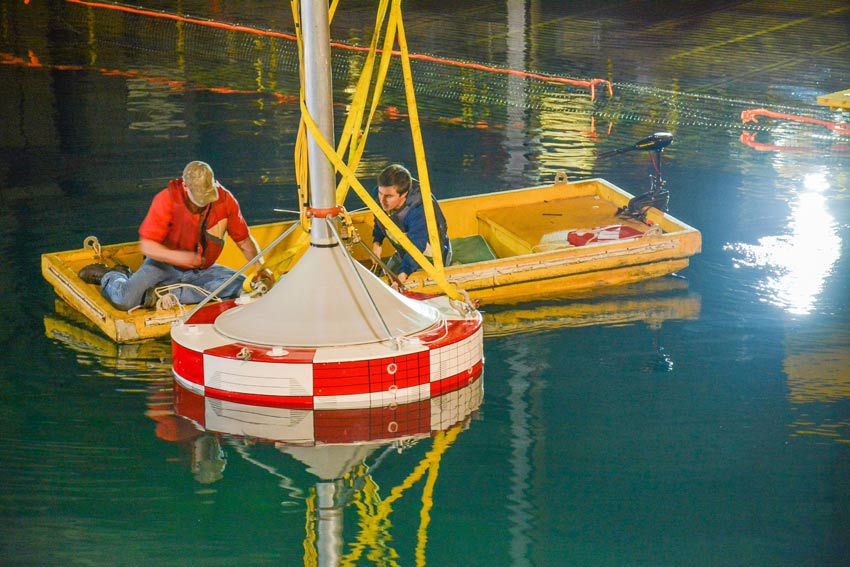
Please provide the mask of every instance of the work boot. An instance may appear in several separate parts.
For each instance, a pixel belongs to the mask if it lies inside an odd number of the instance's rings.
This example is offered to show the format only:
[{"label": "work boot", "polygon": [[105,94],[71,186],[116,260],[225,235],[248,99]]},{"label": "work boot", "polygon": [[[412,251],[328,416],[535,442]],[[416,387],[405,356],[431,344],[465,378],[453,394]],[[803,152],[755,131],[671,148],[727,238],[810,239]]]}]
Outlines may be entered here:
[{"label": "work boot", "polygon": [[107,272],[116,271],[122,273],[128,277],[132,274],[132,270],[127,265],[118,264],[113,267],[100,263],[97,263],[88,265],[81,269],[78,275],[85,283],[100,285],[103,277]]},{"label": "work boot", "polygon": [[86,283],[99,285],[103,276],[110,268],[106,264],[98,263],[94,263],[86,266],[79,271],[78,276]]},{"label": "work boot", "polygon": [[157,304],[159,298],[154,287],[151,287],[146,290],[142,300],[141,306],[148,308],[155,308]]}]

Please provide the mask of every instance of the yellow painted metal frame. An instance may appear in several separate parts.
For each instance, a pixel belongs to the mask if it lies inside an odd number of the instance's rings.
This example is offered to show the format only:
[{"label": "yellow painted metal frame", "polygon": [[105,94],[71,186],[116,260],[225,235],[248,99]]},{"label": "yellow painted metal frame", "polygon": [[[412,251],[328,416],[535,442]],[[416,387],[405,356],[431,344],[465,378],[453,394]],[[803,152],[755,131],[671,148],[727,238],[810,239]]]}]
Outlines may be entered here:
[{"label": "yellow painted metal frame", "polygon": [[850,110],[850,89],[841,91],[817,97],[817,102],[822,105],[827,106],[834,110],[838,109],[843,110]]}]

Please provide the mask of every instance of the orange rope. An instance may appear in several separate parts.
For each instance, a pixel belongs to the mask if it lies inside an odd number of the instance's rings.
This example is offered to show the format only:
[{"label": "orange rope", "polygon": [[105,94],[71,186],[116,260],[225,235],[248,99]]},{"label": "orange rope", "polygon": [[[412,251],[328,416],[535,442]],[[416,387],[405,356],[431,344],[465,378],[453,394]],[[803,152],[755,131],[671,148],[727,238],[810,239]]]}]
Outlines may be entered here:
[{"label": "orange rope", "polygon": [[[66,0],[69,2],[91,7],[116,10],[129,13],[161,18],[217,28],[232,31],[238,31],[257,35],[280,38],[296,41],[296,36],[294,35],[209,20],[204,20],[160,12],[155,12],[131,7],[84,0]],[[549,76],[533,73],[463,62],[420,54],[409,54],[409,58],[495,73],[499,73],[530,78],[552,83],[566,84],[589,87],[591,94],[591,100],[595,100],[597,85],[607,85],[608,96],[613,96],[613,88],[610,81],[603,79],[593,79],[588,81]],[[369,47],[359,47],[335,42],[331,42],[331,46],[347,50],[369,52]],[[401,51],[393,50],[392,55],[401,57]]]},{"label": "orange rope", "polygon": [[818,124],[838,133],[845,134],[850,134],[850,124],[835,123],[816,119],[775,112],[764,109],[753,109],[743,111],[741,114],[742,123],[749,123],[747,122],[759,123],[755,116],[766,116],[766,117]]},{"label": "orange rope", "polygon": [[[741,143],[758,151],[766,152],[773,151],[788,151],[802,153],[813,153],[822,154],[825,150],[817,148],[807,148],[792,146],[783,146],[761,143],[756,140],[756,133],[743,131],[740,137]],[[830,148],[831,152],[837,154],[850,154],[850,146],[844,145],[835,145]]]},{"label": "orange rope", "polygon": [[253,28],[236,24],[229,24],[215,21],[192,18],[161,12],[155,12],[132,7],[98,2],[92,2],[84,0],[65,0],[71,3],[75,3],[86,6],[120,11],[135,14],[161,18],[201,25],[232,31],[239,31],[259,35],[286,39],[295,41],[297,36],[289,34]]},{"label": "orange rope", "polygon": [[[105,76],[116,76],[140,79],[153,84],[166,84],[171,89],[177,91],[184,90],[203,91],[221,94],[254,95],[260,94],[275,98],[278,104],[297,102],[298,97],[294,95],[285,95],[281,93],[266,91],[260,93],[255,90],[236,89],[227,87],[204,87],[190,84],[185,81],[181,81],[147,75],[137,70],[129,70],[125,71],[105,68],[94,69]],[[0,52],[0,64],[7,65],[17,65],[25,67],[49,69],[61,71],[85,71],[86,67],[79,65],[48,65],[41,63],[38,57],[30,50],[28,54],[29,60],[7,53]]]}]

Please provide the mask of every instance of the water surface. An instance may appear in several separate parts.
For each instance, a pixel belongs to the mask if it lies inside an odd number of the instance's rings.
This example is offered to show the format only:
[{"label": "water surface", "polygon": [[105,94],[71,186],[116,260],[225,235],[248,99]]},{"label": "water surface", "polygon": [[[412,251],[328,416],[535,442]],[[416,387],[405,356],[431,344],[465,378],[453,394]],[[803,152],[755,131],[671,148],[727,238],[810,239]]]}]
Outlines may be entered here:
[{"label": "water surface", "polygon": [[[411,3],[403,7],[410,52],[433,56],[412,64],[431,180],[442,197],[538,184],[563,169],[571,177],[601,176],[637,194],[648,187],[649,161],[636,151],[603,161],[596,153],[623,147],[655,131],[672,131],[676,140],[663,154],[671,212],[703,233],[703,251],[679,277],[584,297],[486,308],[484,400],[452,406],[457,423],[363,448],[361,463],[341,479],[322,478],[320,452],[206,432],[175,416],[168,342],[116,346],[67,313],[39,274],[40,253],[77,247],[92,233],[104,243],[131,241],[153,195],[191,159],[210,161],[221,181],[237,195],[251,223],[275,221],[296,205],[292,154],[298,121],[296,50],[285,36],[209,26],[209,21],[292,34],[288,4],[182,2],[183,23],[160,16],[176,14],[171,3],[146,2],[158,15],[129,13],[70,2],[2,2],[0,6],[0,78],[3,82],[0,169],[3,322],[0,326],[3,441],[0,472],[0,551],[7,565],[643,565],[845,566],[850,555],[850,263],[850,135],[823,125],[850,123],[850,117],[815,103],[818,96],[850,86],[849,10],[843,3],[603,2]],[[374,23],[373,2],[342,3],[333,26],[336,126],[341,126],[363,56]],[[359,172],[368,181],[388,161],[414,162],[400,71],[392,72]],[[321,508],[333,489],[344,492],[330,511],[340,548],[327,547]],[[761,108],[811,121],[763,117],[743,125],[741,112]],[[613,92],[554,81],[542,78],[610,81]]]}]

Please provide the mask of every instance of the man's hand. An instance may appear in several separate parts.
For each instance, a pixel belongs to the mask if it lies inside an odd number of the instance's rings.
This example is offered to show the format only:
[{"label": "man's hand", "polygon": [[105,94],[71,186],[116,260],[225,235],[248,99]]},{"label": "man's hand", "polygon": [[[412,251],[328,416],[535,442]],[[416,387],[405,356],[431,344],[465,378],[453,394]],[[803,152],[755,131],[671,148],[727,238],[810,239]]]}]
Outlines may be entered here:
[{"label": "man's hand", "polygon": [[407,274],[403,272],[397,275],[397,279],[393,280],[391,285],[394,290],[400,291],[404,291],[404,285],[403,285],[406,280],[408,276]]},{"label": "man's hand", "polygon": [[253,289],[263,286],[268,290],[272,288],[275,282],[274,273],[268,268],[262,268],[254,275],[249,286]]},{"label": "man's hand", "polygon": [[372,267],[374,268],[379,264],[375,258],[381,259],[382,250],[382,244],[374,243],[373,242],[372,249],[373,256],[372,261]]}]

